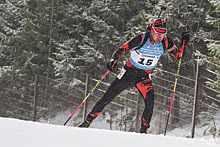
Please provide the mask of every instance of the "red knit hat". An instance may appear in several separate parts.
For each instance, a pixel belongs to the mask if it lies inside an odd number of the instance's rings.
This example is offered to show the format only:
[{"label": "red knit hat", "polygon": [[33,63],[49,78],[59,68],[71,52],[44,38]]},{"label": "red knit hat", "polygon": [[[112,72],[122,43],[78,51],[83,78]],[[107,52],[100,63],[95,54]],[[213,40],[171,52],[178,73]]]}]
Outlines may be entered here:
[{"label": "red knit hat", "polygon": [[152,22],[151,29],[151,31],[159,35],[164,35],[166,33],[167,25],[165,20],[163,19],[156,19],[156,20]]}]

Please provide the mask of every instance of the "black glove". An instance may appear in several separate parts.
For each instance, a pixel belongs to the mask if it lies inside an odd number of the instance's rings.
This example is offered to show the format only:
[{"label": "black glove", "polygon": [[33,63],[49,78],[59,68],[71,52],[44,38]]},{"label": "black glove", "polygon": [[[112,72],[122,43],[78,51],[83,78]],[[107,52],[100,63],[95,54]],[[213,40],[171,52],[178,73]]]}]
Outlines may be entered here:
[{"label": "black glove", "polygon": [[109,62],[108,64],[107,62],[107,68],[111,71],[113,71],[115,67],[117,64],[117,60],[113,59],[112,58]]},{"label": "black glove", "polygon": [[190,37],[189,33],[186,29],[186,31],[182,33],[182,43],[184,39],[185,40],[185,44],[187,44],[188,40],[189,42]]}]

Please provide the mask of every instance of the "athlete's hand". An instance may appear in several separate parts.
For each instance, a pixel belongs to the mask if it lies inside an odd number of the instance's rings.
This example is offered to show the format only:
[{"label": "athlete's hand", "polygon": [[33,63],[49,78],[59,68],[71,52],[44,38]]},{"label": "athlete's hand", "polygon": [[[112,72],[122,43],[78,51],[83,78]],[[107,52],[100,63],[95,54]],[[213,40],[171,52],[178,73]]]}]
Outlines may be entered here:
[{"label": "athlete's hand", "polygon": [[189,41],[190,37],[189,33],[186,28],[186,31],[182,33],[182,42],[184,39],[186,44],[188,41]]},{"label": "athlete's hand", "polygon": [[113,59],[112,58],[109,62],[108,64],[107,62],[107,68],[111,71],[113,71],[117,64],[117,60]]}]

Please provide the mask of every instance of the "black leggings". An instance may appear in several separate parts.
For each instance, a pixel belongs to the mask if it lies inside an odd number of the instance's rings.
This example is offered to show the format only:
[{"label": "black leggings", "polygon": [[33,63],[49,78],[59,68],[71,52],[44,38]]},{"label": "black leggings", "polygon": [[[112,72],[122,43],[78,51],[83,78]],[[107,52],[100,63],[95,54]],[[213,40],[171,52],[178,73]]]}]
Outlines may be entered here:
[{"label": "black leggings", "polygon": [[149,74],[142,70],[140,70],[132,68],[125,66],[123,70],[121,72],[116,78],[110,86],[104,95],[95,105],[92,110],[87,117],[88,119],[92,120],[96,118],[102,112],[106,105],[107,105],[119,94],[124,90],[135,86],[138,89],[142,96],[144,100],[145,104],[145,108],[141,119],[142,121],[142,125],[149,126],[151,119],[153,111],[154,103],[154,91],[151,80],[149,78]]}]

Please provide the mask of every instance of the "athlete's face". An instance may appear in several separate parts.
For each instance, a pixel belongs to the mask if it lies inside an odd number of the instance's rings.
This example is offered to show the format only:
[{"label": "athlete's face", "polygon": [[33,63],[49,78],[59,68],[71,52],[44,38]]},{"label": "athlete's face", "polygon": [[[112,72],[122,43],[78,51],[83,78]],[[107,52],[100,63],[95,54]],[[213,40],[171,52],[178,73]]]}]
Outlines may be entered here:
[{"label": "athlete's face", "polygon": [[158,34],[152,31],[151,32],[152,38],[154,39],[155,43],[157,43],[161,42],[165,35],[166,34]]},{"label": "athlete's face", "polygon": [[153,27],[153,31],[152,29],[151,34],[156,44],[157,43],[158,43],[162,41],[165,35],[166,34],[161,34],[157,32],[156,31]]}]

